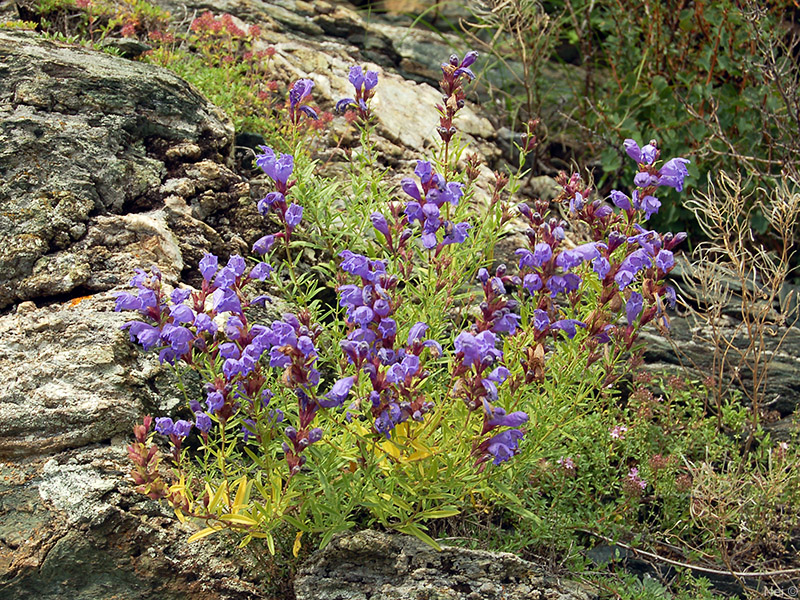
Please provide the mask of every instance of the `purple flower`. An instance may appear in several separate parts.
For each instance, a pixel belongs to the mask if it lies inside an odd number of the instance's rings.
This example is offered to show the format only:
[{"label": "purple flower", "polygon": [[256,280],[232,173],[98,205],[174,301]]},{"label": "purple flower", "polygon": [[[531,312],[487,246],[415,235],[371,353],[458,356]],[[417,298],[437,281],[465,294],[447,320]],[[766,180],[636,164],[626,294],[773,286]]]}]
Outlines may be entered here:
[{"label": "purple flower", "polygon": [[251,279],[263,281],[271,274],[272,268],[269,264],[264,262],[260,262],[254,266],[251,270],[249,274],[249,278]]},{"label": "purple flower", "polygon": [[538,274],[532,274],[526,274],[523,279],[523,286],[532,296],[537,291],[541,289],[543,285],[541,278]]},{"label": "purple flower", "polygon": [[128,327],[131,341],[137,341],[143,348],[146,351],[159,344],[161,340],[161,330],[155,327],[140,321],[130,321],[122,326],[123,330]]},{"label": "purple flower", "polygon": [[463,354],[463,364],[468,367],[475,366],[479,368],[483,366],[492,364],[502,357],[502,350],[495,349],[496,343],[496,336],[490,331],[484,331],[476,335],[466,332],[459,333],[454,343],[456,351]]},{"label": "purple flower", "polygon": [[198,332],[205,331],[209,333],[213,336],[217,334],[218,327],[214,321],[212,320],[210,316],[204,313],[199,313],[196,317],[194,324]]},{"label": "purple flower", "polygon": [[218,313],[225,312],[242,313],[241,303],[236,293],[229,289],[216,289],[211,296],[213,310]]},{"label": "purple flower", "polygon": [[311,92],[314,86],[314,82],[309,79],[300,79],[294,84],[290,90],[289,95],[290,107],[295,108],[312,93]]},{"label": "purple flower", "polygon": [[341,405],[347,398],[353,385],[355,380],[354,375],[337,380],[331,389],[326,395],[327,400],[320,398],[318,401],[320,405],[325,408],[328,408]]},{"label": "purple flower", "polygon": [[533,258],[533,267],[541,267],[545,263],[549,261],[552,257],[552,249],[549,244],[543,243],[539,243],[534,247]]},{"label": "purple flower", "polygon": [[497,465],[510,459],[516,454],[518,447],[518,441],[523,438],[523,434],[520,430],[514,429],[510,429],[502,432],[492,437],[489,441],[487,451],[494,457],[493,464]]},{"label": "purple flower", "polygon": [[419,357],[412,355],[406,355],[401,362],[393,364],[386,373],[386,381],[390,383],[402,383],[414,375],[419,371],[420,361]]},{"label": "purple flower", "polygon": [[550,324],[550,320],[547,312],[541,309],[534,309],[534,328],[538,331],[543,331],[548,328]]},{"label": "purple flower", "polygon": [[156,419],[155,430],[162,435],[166,436],[171,435],[174,431],[174,425],[172,419],[168,417],[160,417]]},{"label": "purple flower", "polygon": [[626,425],[616,425],[609,431],[611,439],[623,440],[628,429]]},{"label": "purple flower", "polygon": [[307,437],[309,444],[312,444],[318,442],[322,439],[323,435],[323,430],[318,427],[313,429],[309,432]]},{"label": "purple flower", "polygon": [[256,253],[263,256],[268,253],[271,248],[274,244],[275,240],[275,236],[271,234],[262,237],[254,243],[252,250]]},{"label": "purple flower", "polygon": [[173,304],[181,304],[185,302],[189,297],[192,292],[188,289],[174,289],[170,296],[170,299]]},{"label": "purple flower", "polygon": [[415,342],[421,339],[425,334],[428,328],[427,324],[423,322],[416,322],[411,328],[409,332],[407,341],[408,345],[412,345]]},{"label": "purple flower", "polygon": [[627,269],[621,269],[617,271],[615,277],[615,281],[618,285],[619,289],[622,290],[629,285],[635,280],[636,273],[631,270]]},{"label": "purple flower", "polygon": [[626,139],[624,142],[624,146],[627,153],[633,160],[640,164],[650,165],[655,161],[657,153],[657,149],[653,146],[649,144],[641,148],[634,139]]},{"label": "purple flower", "polygon": [[368,258],[362,255],[356,254],[349,250],[345,250],[340,253],[340,255],[343,259],[340,265],[340,268],[349,274],[357,276],[367,280],[372,280],[372,274],[370,271],[370,262]]},{"label": "purple flower", "polygon": [[630,297],[626,303],[626,316],[629,325],[633,325],[634,321],[638,318],[643,308],[643,297],[639,292],[632,291]]},{"label": "purple flower", "polygon": [[303,207],[297,204],[293,203],[287,208],[285,215],[286,224],[293,230],[300,222],[302,218],[303,211]]},{"label": "purple flower", "polygon": [[177,436],[183,438],[188,436],[193,426],[193,424],[189,421],[183,420],[179,420],[174,423],[174,425],[172,433]]},{"label": "purple flower", "polygon": [[206,253],[199,263],[199,269],[204,279],[209,282],[211,281],[218,268],[218,259],[214,254]]},{"label": "purple flower", "polygon": [[382,339],[386,340],[395,337],[397,332],[397,326],[395,320],[390,318],[386,318],[380,320],[378,327],[378,332]]},{"label": "purple flower", "polygon": [[221,393],[217,391],[213,391],[208,394],[206,400],[206,404],[207,408],[210,413],[215,413],[222,409],[225,403],[224,397]]},{"label": "purple flower", "polygon": [[610,270],[611,267],[609,261],[605,257],[601,256],[596,258],[592,262],[592,267],[594,271],[602,281],[604,279]]},{"label": "purple flower", "polygon": [[563,331],[567,334],[568,338],[573,339],[577,332],[576,325],[586,329],[587,325],[583,322],[575,319],[562,319],[551,324],[551,329],[559,329]]},{"label": "purple flower", "polygon": [[418,160],[417,165],[414,172],[420,180],[423,185],[427,184],[431,179],[433,175],[433,171],[431,163],[428,161]]},{"label": "purple flower", "polygon": [[293,171],[294,163],[293,155],[285,154],[281,154],[277,157],[271,148],[264,146],[259,146],[264,153],[256,156],[256,163],[272,180],[285,186]]},{"label": "purple flower", "polygon": [[374,228],[381,233],[389,240],[390,237],[389,227],[385,217],[379,212],[375,212],[370,215],[370,218]]},{"label": "purple flower", "polygon": [[556,265],[566,270],[576,267],[586,261],[601,257],[598,246],[605,248],[605,244],[593,242],[578,246],[574,249],[562,251],[556,259]]},{"label": "purple flower", "polygon": [[174,351],[180,356],[189,352],[191,342],[194,340],[194,335],[188,328],[166,324],[162,332],[163,337],[167,340]]},{"label": "purple flower", "polygon": [[404,192],[419,202],[422,198],[420,191],[416,183],[413,179],[409,178],[405,178],[401,180],[401,187]]},{"label": "purple flower", "polygon": [[373,322],[375,315],[373,311],[370,307],[364,306],[360,306],[353,311],[352,319],[355,323],[361,327],[366,327]]},{"label": "purple flower", "polygon": [[214,279],[214,283],[217,287],[222,289],[230,287],[235,284],[236,280],[236,275],[230,268],[226,266],[219,270],[216,275]]},{"label": "purple flower", "polygon": [[340,99],[335,106],[335,111],[339,113],[344,113],[349,106],[356,104],[355,99],[348,97]]},{"label": "purple flower", "polygon": [[647,486],[647,482],[639,477],[639,471],[637,467],[632,467],[628,475],[628,479],[635,485],[637,485],[640,489],[644,490]]},{"label": "purple flower", "polygon": [[116,295],[115,307],[115,311],[119,312],[123,310],[143,310],[142,300],[139,297],[127,292],[121,292]]},{"label": "purple flower", "polygon": [[366,92],[370,90],[377,86],[378,80],[379,75],[377,71],[368,70],[364,77],[364,88]]},{"label": "purple flower", "polygon": [[225,358],[239,359],[241,354],[238,346],[233,342],[227,342],[219,345],[219,352],[222,357]]},{"label": "purple flower", "polygon": [[445,226],[445,234],[441,243],[442,246],[455,243],[460,244],[466,240],[468,236],[468,231],[473,226],[466,222],[464,222],[453,225],[448,221]]},{"label": "purple flower", "polygon": [[547,282],[547,287],[551,292],[551,297],[555,297],[558,293],[568,293],[578,289],[582,280],[579,276],[573,273],[567,273],[563,275],[552,275]]},{"label": "purple flower", "polygon": [[493,427],[518,427],[529,420],[528,414],[522,411],[518,411],[508,414],[500,407],[495,407],[488,424]]},{"label": "purple flower", "polygon": [[649,220],[652,215],[657,213],[660,208],[661,204],[659,200],[655,196],[647,195],[642,198],[640,202],[637,203],[637,208],[645,212],[645,220]]},{"label": "purple flower", "polygon": [[520,322],[520,316],[505,309],[502,309],[505,311],[498,315],[497,312],[490,330],[496,333],[506,333],[514,334]]},{"label": "purple flower", "polygon": [[658,185],[672,187],[680,193],[683,189],[684,179],[688,174],[688,170],[685,166],[691,162],[683,158],[673,158],[663,165],[659,172]]},{"label": "purple flower", "polygon": [[364,72],[361,66],[355,65],[350,68],[348,78],[350,82],[356,90],[361,90],[364,83]]},{"label": "purple flower", "polygon": [[212,426],[212,421],[209,415],[203,412],[197,412],[195,415],[195,427],[200,431],[204,433],[208,432]]},{"label": "purple flower", "polygon": [[190,324],[194,323],[195,317],[194,311],[189,307],[183,304],[178,304],[171,307],[170,314],[176,323],[186,323]]},{"label": "purple flower", "polygon": [[459,66],[462,68],[465,68],[471,66],[478,59],[479,53],[473,50],[466,53],[464,57]]},{"label": "purple flower", "polygon": [[229,269],[234,273],[237,278],[243,275],[246,269],[246,262],[242,256],[238,255],[232,255],[229,260],[226,266]]},{"label": "purple flower", "polygon": [[632,209],[631,201],[629,197],[622,192],[615,190],[610,191],[610,196],[613,204],[619,208],[628,211]]},{"label": "purple flower", "polygon": [[658,253],[655,259],[655,263],[658,269],[660,269],[663,273],[667,273],[674,265],[674,256],[672,252],[667,250],[661,249]]}]

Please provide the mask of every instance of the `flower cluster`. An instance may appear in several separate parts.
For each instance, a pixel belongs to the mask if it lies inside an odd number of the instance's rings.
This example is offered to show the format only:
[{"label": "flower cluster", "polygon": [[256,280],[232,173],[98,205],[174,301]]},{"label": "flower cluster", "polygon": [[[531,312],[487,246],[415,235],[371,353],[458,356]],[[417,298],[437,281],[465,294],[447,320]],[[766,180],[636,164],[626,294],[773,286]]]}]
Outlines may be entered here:
[{"label": "flower cluster", "polygon": [[[507,414],[504,408],[492,404],[498,399],[498,387],[508,379],[510,372],[503,364],[503,351],[497,348],[498,339],[496,333],[505,332],[513,334],[517,329],[519,316],[509,311],[516,306],[500,297],[505,293],[501,278],[497,275],[490,278],[483,268],[478,276],[483,284],[486,299],[481,305],[482,314],[472,331],[462,331],[455,339],[456,363],[452,374],[456,381],[454,394],[462,399],[471,412],[483,409],[483,422],[480,437],[491,436],[475,443],[472,454],[476,457],[476,464],[481,465],[491,459],[495,465],[510,459],[518,450],[518,442],[523,438],[523,431],[516,428],[525,423],[529,417],[524,411],[518,411]],[[494,431],[502,427],[511,428],[498,432]]]},{"label": "flower cluster", "polygon": [[311,91],[314,86],[314,82],[309,79],[302,79],[295,82],[289,92],[289,120],[295,126],[299,125],[301,113],[314,120],[318,119],[317,111],[307,104],[311,99]]},{"label": "flower cluster", "polygon": [[294,167],[294,156],[287,154],[276,154],[272,148],[261,146],[262,154],[256,155],[256,163],[274,183],[276,189],[259,201],[257,206],[260,213],[265,216],[271,211],[278,216],[285,230],[273,237],[263,237],[256,244],[255,251],[262,255],[268,252],[276,237],[284,237],[287,242],[295,229],[302,219],[303,207],[295,203],[287,204],[286,194],[296,182],[290,180]]},{"label": "flower cluster", "polygon": [[[464,222],[455,224],[448,220],[443,219],[441,208],[446,203],[456,206],[463,195],[463,184],[455,182],[447,182],[442,175],[434,172],[430,162],[419,160],[414,172],[419,179],[420,186],[410,176],[401,181],[402,190],[412,199],[405,204],[406,224],[411,225],[418,221],[422,229],[422,243],[425,248],[439,250],[448,244],[462,243],[466,240],[471,224]],[[439,231],[444,232],[440,241],[437,235]]]},{"label": "flower cluster", "polygon": [[362,122],[368,122],[371,116],[369,105],[368,103],[374,94],[374,89],[377,85],[378,81],[378,72],[369,70],[365,71],[361,66],[355,65],[350,68],[349,75],[349,80],[355,89],[355,98],[346,97],[340,100],[336,103],[336,111],[342,113],[351,107],[355,108],[359,117]]},{"label": "flower cluster", "polygon": [[125,292],[117,294],[115,310],[137,310],[147,321],[135,320],[124,324],[122,329],[128,329],[131,340],[140,343],[146,351],[157,346],[161,348],[159,358],[163,362],[175,363],[177,358],[191,364],[193,348],[202,351],[209,348],[219,328],[214,318],[221,313],[243,314],[244,308],[250,304],[262,303],[268,299],[264,296],[245,301],[242,288],[254,280],[264,280],[271,273],[271,268],[267,263],[261,262],[248,269],[245,260],[237,255],[232,256],[225,267],[219,267],[217,257],[207,253],[199,264],[203,278],[202,290],[193,292],[187,289],[176,289],[167,297],[161,286],[162,275],[154,265],[149,276],[139,268],[129,284],[138,289],[135,294]]},{"label": "flower cluster", "polygon": [[[129,450],[138,486],[153,497],[166,498],[186,514],[216,519],[211,513],[191,513],[187,497],[173,491],[157,476],[157,453],[147,439],[151,429],[170,440],[176,464],[187,458],[180,448],[193,431],[202,438],[206,458],[252,461],[270,471],[250,488],[271,488],[274,503],[286,505],[264,522],[298,514],[297,495],[308,490],[308,449],[322,457],[320,477],[335,486],[362,465],[380,467],[369,474],[390,481],[415,460],[445,461],[420,466],[419,472],[442,472],[442,467],[482,471],[507,462],[523,450],[529,414],[523,410],[529,393],[521,386],[543,382],[547,357],[568,344],[589,362],[605,361],[605,385],[612,383],[616,361],[632,348],[641,327],[652,321],[666,325],[666,307],[676,299],[666,280],[675,263],[673,250],[686,236],[658,233],[642,225],[661,207],[654,194],[660,186],[682,189],[688,160],[676,158],[660,166],[657,146],[626,141],[626,151],[637,163],[636,188],[630,197],[615,189],[608,199],[592,199],[592,189],[576,174],[558,176],[565,220],[551,215],[549,202],[519,205],[519,213],[527,222],[527,247],[515,250],[517,266],[485,268],[484,257],[459,265],[472,224],[458,221],[470,188],[448,178],[448,147],[456,131],[452,121],[465,102],[464,85],[475,77],[470,68],[478,54],[470,51],[461,61],[455,54],[443,67],[439,130],[444,149],[442,175],[426,160],[418,160],[413,175],[400,181],[404,199],[369,215],[379,241],[363,253],[340,248],[336,290],[343,318],[328,306],[344,337],[328,341],[311,314],[322,295],[306,294],[307,308],[268,324],[253,323],[249,306],[267,301],[264,295],[250,300],[243,288],[271,274],[267,261],[248,267],[244,258],[234,255],[223,266],[215,255],[205,254],[198,267],[203,280],[199,290],[163,291],[159,270],[138,271],[131,283],[137,292],[117,295],[116,310],[137,310],[141,319],[124,324],[132,341],[159,352],[160,360],[195,368],[205,378],[202,397],[188,401],[194,419],[146,418]],[[264,258],[279,239],[287,245],[303,214],[303,207],[291,201],[295,158],[263,145],[255,162],[272,182],[272,190],[257,203],[260,215],[275,214],[283,230],[257,239],[252,250]],[[369,106],[378,82],[378,73],[354,65],[348,74],[356,94],[337,103],[339,112],[353,106],[365,124],[370,120]],[[289,91],[289,117],[296,135],[301,113],[316,120],[316,111],[308,105],[314,81],[302,78]],[[479,239],[489,239],[513,214],[500,195],[513,178],[498,176],[491,206],[496,208]],[[462,307],[452,300],[475,274],[483,294],[473,324],[464,327]],[[416,285],[421,299],[449,297],[441,311],[415,312],[405,296]],[[622,484],[627,493],[640,496],[647,485],[634,466]],[[249,522],[256,514],[237,511],[231,522],[254,536],[260,529]],[[587,241],[575,245],[567,240],[568,220],[590,234]],[[462,455],[446,454],[455,434],[468,439]],[[478,159],[470,158],[465,180],[470,187],[479,176]],[[577,473],[574,458],[564,455],[557,463],[570,478]],[[356,451],[345,461],[331,455],[343,440]],[[535,143],[534,122],[529,122],[521,151],[529,152]],[[446,352],[435,338],[454,329],[453,350]],[[624,440],[627,426],[618,424],[608,431],[613,440]],[[248,495],[249,475],[241,477],[236,497]],[[343,355],[334,358],[327,349],[338,341]],[[289,476],[273,459],[275,455],[284,457]],[[292,273],[292,282],[299,291],[301,278]],[[205,508],[214,504],[206,487]],[[345,428],[347,433],[338,437],[332,426]],[[313,446],[329,435],[331,444]],[[335,477],[323,470],[335,464]],[[389,523],[407,518],[392,514]]]},{"label": "flower cluster", "polygon": [[476,77],[469,67],[477,60],[478,55],[477,51],[469,51],[461,61],[456,54],[451,55],[448,62],[441,65],[442,75],[440,86],[444,94],[443,105],[436,105],[440,115],[440,124],[437,131],[441,139],[448,144],[456,132],[453,122],[455,115],[465,104],[466,95],[463,86],[466,80],[472,80]]},{"label": "flower cluster", "polygon": [[[369,378],[371,390],[368,394],[369,407],[375,431],[389,437],[397,425],[410,419],[421,421],[424,414],[432,408],[432,403],[425,400],[419,386],[428,375],[420,358],[424,349],[428,348],[438,356],[442,353],[441,345],[434,340],[423,340],[428,326],[420,321],[410,328],[405,347],[397,348],[397,323],[392,317],[399,303],[394,298],[398,282],[397,277],[387,274],[385,261],[373,260],[344,250],[340,267],[345,272],[360,279],[360,285],[348,284],[339,286],[340,305],[346,308],[346,320],[350,331],[341,346],[350,363],[356,365],[357,375],[339,380],[328,396],[331,402],[342,403],[362,372]],[[358,403],[353,403],[349,410],[356,411]]]},{"label": "flower cluster", "polygon": [[[565,204],[572,219],[588,227],[592,240],[572,248],[566,247],[565,234],[566,222],[546,217],[549,203],[538,200],[534,209],[525,204],[519,205],[519,212],[530,224],[527,234],[530,247],[517,250],[519,273],[512,281],[520,285],[534,301],[532,320],[537,340],[561,331],[573,338],[578,327],[586,329],[590,363],[602,356],[596,347],[613,341],[629,351],[636,340],[638,329],[657,318],[660,326],[668,327],[665,307],[674,305],[676,298],[674,289],[666,283],[666,277],[674,267],[673,249],[686,238],[685,234],[663,234],[646,228],[636,221],[640,217],[645,222],[660,205],[653,195],[658,184],[682,188],[686,159],[673,159],[658,170],[656,166],[658,155],[654,142],[641,149],[630,139],[625,146],[641,167],[635,181],[637,187],[631,198],[614,189],[610,195],[612,206],[599,199],[590,201],[591,187],[584,185],[578,173],[568,177],[562,173],[557,179],[563,190],[556,200]],[[597,307],[583,321],[564,317],[564,307],[574,307],[579,302],[583,281],[592,272],[602,286]],[[537,371],[533,378],[541,377],[543,350],[531,356],[529,372]],[[616,320],[623,311],[627,322],[624,326]]]}]

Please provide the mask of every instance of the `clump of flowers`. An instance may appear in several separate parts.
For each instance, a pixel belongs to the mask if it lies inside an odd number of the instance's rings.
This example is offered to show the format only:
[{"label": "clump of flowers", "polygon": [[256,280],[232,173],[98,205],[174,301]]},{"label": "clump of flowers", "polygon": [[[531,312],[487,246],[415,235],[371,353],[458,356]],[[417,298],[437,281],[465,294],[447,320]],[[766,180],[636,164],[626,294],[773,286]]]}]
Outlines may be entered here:
[{"label": "clump of flowers", "polygon": [[[117,310],[137,310],[139,318],[124,325],[132,340],[159,352],[160,361],[197,370],[204,379],[203,397],[189,399],[193,420],[159,416],[154,431],[170,444],[173,464],[182,469],[190,460],[186,440],[194,433],[200,440],[204,468],[214,474],[169,496],[149,439],[152,419],[140,426],[130,452],[138,485],[189,514],[265,537],[283,519],[299,526],[334,531],[330,524],[349,520],[336,501],[315,503],[317,493],[359,494],[378,519],[427,540],[420,526],[427,510],[445,497],[455,504],[479,490],[477,483],[513,467],[529,440],[530,398],[547,377],[547,364],[565,343],[577,347],[586,369],[603,370],[605,387],[616,381],[623,353],[633,351],[639,330],[653,320],[667,326],[666,309],[676,296],[665,280],[674,265],[673,250],[685,237],[652,231],[642,225],[659,208],[653,194],[658,186],[682,187],[686,160],[673,160],[660,167],[655,143],[638,150],[639,174],[632,199],[613,191],[609,202],[596,198],[578,174],[560,176],[560,202],[569,220],[555,217],[547,201],[517,208],[528,224],[528,247],[516,249],[516,265],[488,268],[488,258],[462,266],[467,254],[486,252],[484,229],[505,224],[513,211],[500,200],[510,179],[498,175],[491,207],[501,204],[491,221],[469,218],[469,193],[479,175],[479,159],[470,157],[466,176],[449,171],[448,149],[455,132],[452,119],[464,105],[476,52],[443,63],[439,131],[445,150],[441,163],[418,159],[413,176],[402,179],[397,202],[361,213],[377,234],[375,243],[365,241],[362,250],[335,247],[336,304],[321,309],[318,299],[270,324],[256,322],[251,308],[269,301],[264,294],[251,299],[248,285],[269,278],[273,267],[266,261],[279,239],[287,247],[303,216],[303,207],[293,201],[295,158],[263,145],[255,160],[273,187],[256,205],[261,215],[275,215],[283,231],[258,238],[252,249],[261,258],[252,265],[236,254],[223,266],[217,256],[206,254],[198,266],[203,279],[200,289],[164,291],[159,270],[139,271],[130,284],[138,291],[117,296]],[[366,125],[379,74],[354,65],[349,74],[356,94],[337,103],[339,111],[353,106]],[[302,78],[289,91],[289,120],[295,128],[303,115],[316,120],[316,111],[308,105],[314,81]],[[457,312],[424,313],[424,299],[443,293]],[[571,223],[577,222],[589,230],[591,239],[574,246],[566,239]],[[466,299],[458,307],[450,296],[465,287],[479,296],[471,313]],[[647,486],[634,467],[623,485],[641,491]],[[556,462],[567,476],[575,476],[576,464],[568,454]],[[522,152],[530,152],[536,140],[530,122]],[[618,424],[608,431],[613,439],[623,440],[628,427]],[[244,501],[256,488],[261,504]],[[451,506],[434,514],[453,514]]]},{"label": "clump of flowers", "polygon": [[296,182],[290,179],[294,168],[294,156],[287,154],[276,154],[272,148],[261,146],[262,154],[256,156],[256,163],[272,181],[276,188],[259,201],[257,206],[260,213],[265,216],[271,211],[277,216],[283,226],[284,230],[273,237],[260,239],[256,244],[255,251],[263,255],[270,249],[275,238],[284,238],[288,244],[292,233],[302,220],[303,207],[295,203],[288,204],[286,195]]},{"label": "clump of flowers", "polygon": [[369,70],[365,71],[361,66],[355,65],[350,68],[348,79],[355,89],[355,98],[347,97],[340,100],[336,103],[336,112],[343,113],[351,107],[355,109],[359,119],[364,123],[368,123],[371,118],[369,103],[374,94],[378,81],[378,72]]},{"label": "clump of flowers", "polygon": [[311,91],[314,86],[314,82],[309,79],[299,79],[292,87],[289,92],[289,121],[295,126],[299,125],[301,113],[314,120],[318,119],[317,111],[307,104],[311,99]]},{"label": "clump of flowers", "polygon": [[623,482],[623,490],[626,495],[631,498],[640,498],[647,486],[647,482],[640,477],[638,467],[632,467]]}]

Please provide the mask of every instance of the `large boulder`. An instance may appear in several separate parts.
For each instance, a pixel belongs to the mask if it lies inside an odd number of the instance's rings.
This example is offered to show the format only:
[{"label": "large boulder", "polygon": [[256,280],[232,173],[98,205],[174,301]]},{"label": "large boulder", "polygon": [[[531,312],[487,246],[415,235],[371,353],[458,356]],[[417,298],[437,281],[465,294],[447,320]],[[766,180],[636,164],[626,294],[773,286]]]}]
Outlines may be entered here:
[{"label": "large boulder", "polygon": [[[5,241],[0,248],[0,310],[17,302],[39,298],[63,299],[113,288],[125,282],[133,265],[150,262],[159,263],[174,278],[187,266],[187,258],[222,244],[219,235],[194,217],[178,202],[165,208],[165,197],[178,198],[172,179],[184,179],[185,196],[197,196],[210,189],[220,210],[248,195],[247,185],[229,171],[234,131],[230,120],[181,79],[163,69],[48,41],[32,33],[0,31],[0,233]],[[197,163],[196,175],[185,176],[187,162]],[[200,168],[210,162],[215,168]]]}]

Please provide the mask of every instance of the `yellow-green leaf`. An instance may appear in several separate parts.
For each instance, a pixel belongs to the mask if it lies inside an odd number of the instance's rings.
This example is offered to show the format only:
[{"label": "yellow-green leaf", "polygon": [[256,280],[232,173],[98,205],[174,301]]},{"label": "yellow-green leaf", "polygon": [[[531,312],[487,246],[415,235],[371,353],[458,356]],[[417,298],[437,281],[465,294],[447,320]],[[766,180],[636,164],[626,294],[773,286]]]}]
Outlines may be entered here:
[{"label": "yellow-green leaf", "polygon": [[222,521],[252,526],[257,524],[256,520],[249,516],[241,514],[223,514],[218,518]]},{"label": "yellow-green leaf", "polygon": [[299,552],[302,547],[301,539],[303,535],[303,531],[298,531],[296,538],[294,543],[292,552],[294,557],[298,557]]},{"label": "yellow-green leaf", "polygon": [[196,533],[189,537],[187,541],[190,543],[199,540],[212,534],[223,528],[221,527],[208,527]]}]

